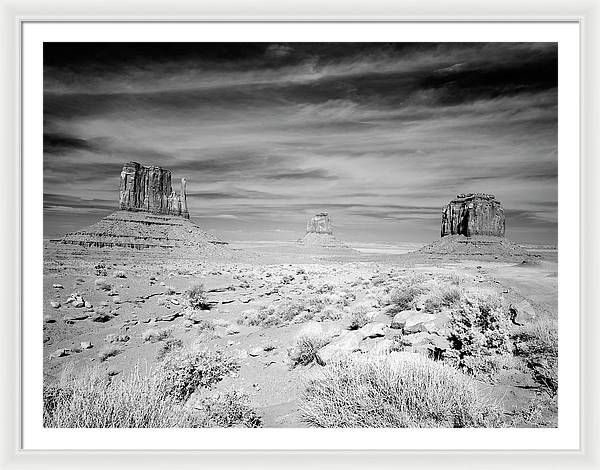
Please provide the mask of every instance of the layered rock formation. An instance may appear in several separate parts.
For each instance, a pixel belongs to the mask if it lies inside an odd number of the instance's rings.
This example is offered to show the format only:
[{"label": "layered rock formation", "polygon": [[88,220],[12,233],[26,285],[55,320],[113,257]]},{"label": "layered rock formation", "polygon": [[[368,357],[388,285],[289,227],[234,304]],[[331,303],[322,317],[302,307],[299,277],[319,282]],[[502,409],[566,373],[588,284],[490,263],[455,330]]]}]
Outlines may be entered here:
[{"label": "layered rock formation", "polygon": [[348,248],[347,246],[335,238],[333,234],[332,225],[330,217],[327,212],[321,212],[312,217],[307,224],[306,233],[304,237],[297,242],[299,243],[308,246],[330,248]]},{"label": "layered rock formation", "polygon": [[494,195],[481,193],[470,193],[466,194],[460,194],[445,207],[442,212],[441,233],[442,237],[450,235],[463,235],[467,237],[471,237],[475,235],[483,235],[503,237],[505,233],[505,220],[504,211],[500,202],[496,200]]},{"label": "layered rock formation", "polygon": [[504,211],[500,202],[496,200],[494,195],[481,193],[470,193],[466,194],[460,194],[443,208],[441,224],[441,239],[420,249],[419,253],[434,255],[450,256],[458,258],[473,257],[480,257],[498,259],[509,259],[520,258],[529,256],[527,252],[520,246],[504,238],[505,232],[505,220]]},{"label": "layered rock formation", "polygon": [[331,225],[331,221],[328,213],[323,212],[317,214],[310,219],[307,224],[307,233],[328,234],[332,235],[333,234]]},{"label": "layered rock formation", "polygon": [[186,198],[186,179],[181,179],[181,194],[174,193],[171,186],[171,172],[163,168],[152,166],[147,167],[134,162],[124,164],[121,174],[119,205],[120,209],[87,228],[68,234],[57,242],[63,244],[94,248],[109,248],[179,250],[189,255],[200,254],[215,254],[223,253],[223,242],[203,230],[189,219]]},{"label": "layered rock formation", "polygon": [[171,187],[171,171],[157,166],[144,166],[135,162],[129,162],[124,165],[121,174],[119,206],[121,210],[136,211],[143,211],[157,214],[174,215],[189,218],[186,196],[186,179],[181,179],[181,191],[178,195]]}]

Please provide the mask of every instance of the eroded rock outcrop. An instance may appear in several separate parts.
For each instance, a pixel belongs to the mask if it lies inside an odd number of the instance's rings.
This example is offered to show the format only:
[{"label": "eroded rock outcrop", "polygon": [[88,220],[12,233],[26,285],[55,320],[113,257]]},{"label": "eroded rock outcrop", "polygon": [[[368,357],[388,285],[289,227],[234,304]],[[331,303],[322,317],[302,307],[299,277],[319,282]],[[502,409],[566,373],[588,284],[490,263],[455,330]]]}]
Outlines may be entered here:
[{"label": "eroded rock outcrop", "polygon": [[305,236],[297,242],[303,245],[315,247],[332,248],[342,248],[349,249],[346,245],[336,239],[333,233],[331,218],[327,212],[319,212],[308,221]]},{"label": "eroded rock outcrop", "polygon": [[68,234],[58,241],[63,244],[92,248],[113,249],[157,249],[163,251],[181,250],[191,257],[195,254],[208,255],[222,255],[225,249],[222,245],[227,244],[201,228],[190,220],[186,200],[186,179],[181,179],[181,193],[175,193],[171,188],[171,170],[153,166],[146,166],[133,162],[124,164],[121,174],[119,210],[103,218],[87,228]]},{"label": "eroded rock outcrop", "polygon": [[186,180],[181,178],[181,193],[176,193],[171,187],[171,171],[157,166],[144,166],[135,162],[129,162],[124,165],[121,173],[119,207],[121,210],[150,212],[156,214],[174,215],[189,218],[186,196]]},{"label": "eroded rock outcrop", "polygon": [[470,193],[466,194],[460,194],[445,207],[442,212],[441,233],[442,237],[450,235],[462,235],[469,237],[480,235],[503,237],[505,233],[505,220],[504,211],[500,202],[496,200],[494,195],[481,193]]},{"label": "eroded rock outcrop", "polygon": [[331,224],[331,220],[327,212],[323,212],[317,214],[308,221],[307,226],[307,233],[328,234],[333,235]]}]

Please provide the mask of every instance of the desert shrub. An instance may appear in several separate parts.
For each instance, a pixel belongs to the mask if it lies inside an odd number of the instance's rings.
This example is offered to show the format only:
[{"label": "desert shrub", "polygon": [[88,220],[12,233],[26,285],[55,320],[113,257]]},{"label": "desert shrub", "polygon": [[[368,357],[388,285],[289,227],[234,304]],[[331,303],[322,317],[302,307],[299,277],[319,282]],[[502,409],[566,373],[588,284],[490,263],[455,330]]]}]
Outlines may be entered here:
[{"label": "desert shrub", "polygon": [[493,427],[500,425],[501,410],[499,404],[480,391],[472,379],[454,368],[443,363],[433,361],[417,354],[392,353],[387,355],[348,356],[332,363],[322,369],[321,375],[309,382],[301,399],[300,408],[303,421],[310,425],[324,427]]},{"label": "desert shrub", "polygon": [[114,277],[119,278],[125,278],[127,277],[125,271],[121,270],[118,270],[114,271]]},{"label": "desert shrub", "polygon": [[315,313],[312,317],[315,321],[321,322],[329,320],[333,321],[341,319],[343,315],[341,309],[331,306],[326,306],[321,310]]},{"label": "desert shrub", "polygon": [[321,362],[317,352],[323,347],[330,342],[331,339],[329,335],[325,333],[320,325],[312,324],[302,328],[296,337],[293,344],[288,350],[288,355],[292,367],[299,365],[305,366],[314,362]]},{"label": "desert shrub", "polygon": [[188,289],[186,292],[186,299],[190,307],[194,309],[209,310],[210,306],[209,302],[207,301],[205,289],[203,284],[196,284]]},{"label": "desert shrub", "polygon": [[161,361],[167,354],[173,351],[178,350],[183,348],[183,341],[180,339],[168,339],[162,343],[157,353],[156,357],[157,361]]},{"label": "desert shrub", "polygon": [[166,340],[172,336],[172,329],[168,328],[158,329],[152,328],[147,330],[142,333],[142,340],[145,342],[149,342],[154,343]]},{"label": "desert shrub", "polygon": [[295,323],[300,323],[312,320],[327,319],[328,317],[321,315],[326,306],[323,300],[319,297],[314,297],[307,299],[303,299],[282,302],[277,305],[273,305],[263,306],[257,310],[248,310],[243,312],[238,322],[240,324],[255,326],[274,326]]},{"label": "desert shrub", "polygon": [[160,388],[169,396],[178,401],[185,401],[200,387],[206,388],[221,380],[230,373],[239,369],[237,362],[220,351],[201,350],[197,351],[180,350],[169,353],[164,358],[156,372]]},{"label": "desert shrub", "polygon": [[200,332],[209,331],[214,331],[215,329],[215,325],[213,321],[206,319],[201,319],[195,322],[196,329],[197,328]]},{"label": "desert shrub", "polygon": [[504,360],[493,355],[510,355],[512,347],[509,334],[510,323],[508,317],[502,308],[501,300],[497,293],[491,291],[477,290],[463,294],[457,306],[450,311],[450,319],[446,327],[448,331],[448,338],[452,350],[444,355],[449,359],[455,362],[457,366],[475,375],[490,375],[497,372],[497,367]]},{"label": "desert shrub", "polygon": [[237,392],[230,392],[203,400],[195,407],[187,403],[183,403],[176,397],[169,395],[168,390],[161,386],[162,376],[149,370],[143,373],[137,365],[133,371],[119,380],[112,379],[99,368],[88,368],[78,375],[73,374],[71,367],[67,369],[57,384],[44,384],[43,422],[45,427],[80,428],[149,428],[182,427],[235,426],[260,427],[260,420],[254,411],[247,405],[247,396]]},{"label": "desert shrub", "polygon": [[98,263],[94,266],[95,272],[97,276],[107,276],[107,271],[106,266],[103,262],[99,262],[101,263]]},{"label": "desert shrub", "polygon": [[228,391],[212,397],[205,397],[194,404],[194,409],[199,411],[199,415],[194,417],[197,421],[195,427],[216,427],[225,428],[237,426],[238,427],[254,428],[261,427],[261,420],[253,408],[249,406],[249,399],[247,395],[237,391]]},{"label": "desert shrub", "polygon": [[102,363],[108,359],[108,358],[116,356],[122,353],[123,352],[123,348],[116,346],[107,345],[98,353],[98,357]]},{"label": "desert shrub", "polygon": [[360,328],[364,326],[369,323],[368,310],[365,306],[360,305],[351,310],[350,315],[349,324],[348,328],[351,330],[355,330]]},{"label": "desert shrub", "polygon": [[523,359],[527,367],[531,370],[533,377],[551,396],[555,396],[558,390],[558,326],[556,320],[542,318],[518,328],[514,334],[515,348],[515,354]]},{"label": "desert shrub", "polygon": [[405,310],[410,309],[413,301],[419,295],[423,292],[423,288],[418,286],[407,284],[409,285],[403,285],[393,290],[390,295],[390,300],[394,308],[390,310],[390,313],[396,313]]},{"label": "desert shrub", "polygon": [[434,285],[427,293],[422,293],[418,298],[418,302],[423,305],[423,311],[433,313],[439,312],[443,307],[450,308],[456,305],[460,301],[462,293],[461,289],[457,285],[450,283],[442,283]]}]

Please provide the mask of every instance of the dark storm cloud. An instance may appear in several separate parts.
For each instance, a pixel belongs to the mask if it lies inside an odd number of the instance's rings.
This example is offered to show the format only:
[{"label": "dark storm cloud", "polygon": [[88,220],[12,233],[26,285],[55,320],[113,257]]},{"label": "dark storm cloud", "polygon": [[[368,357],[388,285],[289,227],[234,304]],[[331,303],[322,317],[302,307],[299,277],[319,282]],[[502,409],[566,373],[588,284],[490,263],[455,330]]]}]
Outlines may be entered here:
[{"label": "dark storm cloud", "polygon": [[[216,43],[44,44],[44,181],[46,193],[100,201],[116,201],[120,168],[126,160],[170,167],[174,178],[187,177],[191,211],[199,216],[227,220],[257,217],[264,223],[284,223],[301,227],[311,211],[328,208],[342,225],[362,226],[371,234],[374,218],[407,222],[403,233],[425,229],[439,214],[440,207],[460,191],[486,191],[495,193],[520,227],[540,228],[555,220],[557,193],[557,46],[551,43],[358,43],[220,44]],[[69,202],[69,198],[54,206],[85,210],[85,202]],[[430,233],[437,233],[437,222]]]}]

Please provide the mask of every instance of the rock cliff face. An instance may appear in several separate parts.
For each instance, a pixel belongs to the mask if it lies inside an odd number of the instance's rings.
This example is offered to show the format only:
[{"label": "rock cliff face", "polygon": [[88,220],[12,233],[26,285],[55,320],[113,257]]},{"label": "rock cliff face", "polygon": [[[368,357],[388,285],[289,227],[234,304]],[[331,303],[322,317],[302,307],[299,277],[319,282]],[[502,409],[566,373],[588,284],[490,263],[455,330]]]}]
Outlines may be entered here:
[{"label": "rock cliff face", "polygon": [[318,213],[308,221],[307,226],[307,233],[332,234],[331,220],[328,213]]},{"label": "rock cliff face", "polygon": [[505,233],[505,220],[504,211],[500,202],[495,199],[495,195],[479,193],[470,193],[466,194],[460,194],[445,207],[442,212],[441,235],[442,237],[450,235],[462,235],[469,237],[480,235],[503,237]]},{"label": "rock cliff face", "polygon": [[121,173],[119,206],[121,210],[150,212],[156,214],[175,215],[189,218],[186,196],[186,179],[181,179],[181,191],[178,195],[171,187],[171,171],[166,169],[154,166],[147,167],[135,162],[129,162],[124,165]]}]

